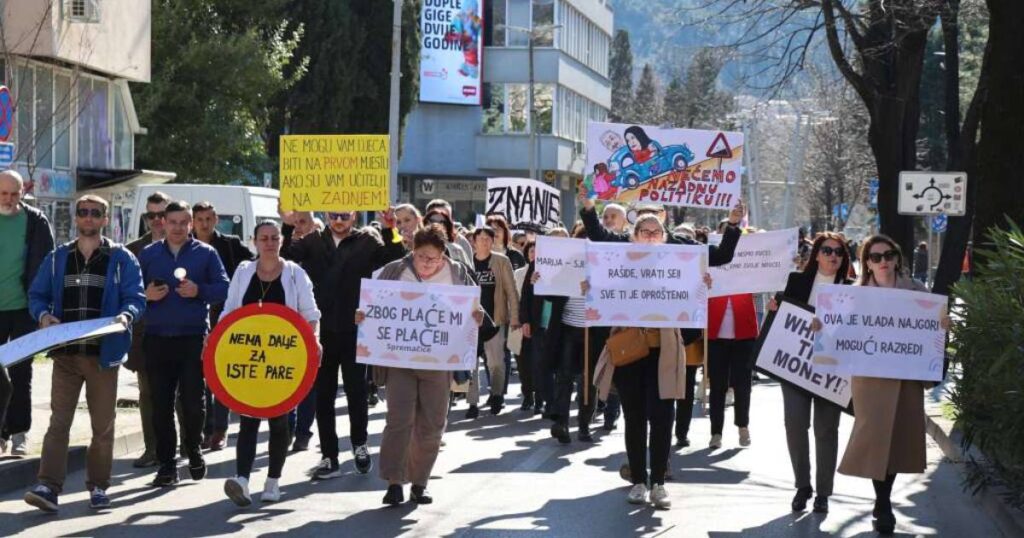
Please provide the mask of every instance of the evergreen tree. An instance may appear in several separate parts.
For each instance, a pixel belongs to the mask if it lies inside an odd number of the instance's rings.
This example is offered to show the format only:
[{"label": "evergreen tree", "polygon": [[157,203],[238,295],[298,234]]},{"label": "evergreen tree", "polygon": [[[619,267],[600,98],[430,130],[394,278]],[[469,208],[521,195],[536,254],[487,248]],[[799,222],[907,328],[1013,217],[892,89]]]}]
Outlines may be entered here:
[{"label": "evergreen tree", "polygon": [[665,122],[676,128],[684,127],[688,124],[685,112],[687,105],[687,97],[684,89],[684,85],[679,76],[674,76],[665,91],[662,108]]},{"label": "evergreen tree", "polygon": [[659,125],[662,118],[661,104],[658,98],[658,85],[656,76],[651,64],[645,64],[638,83],[633,108],[632,122],[647,125]]},{"label": "evergreen tree", "polygon": [[714,128],[723,127],[726,122],[726,115],[733,110],[732,95],[717,88],[717,80],[724,63],[722,57],[712,49],[702,48],[695,54],[687,71],[682,93],[685,97],[685,105],[681,113],[686,122],[679,125],[691,128]]},{"label": "evergreen tree", "polygon": [[609,113],[609,121],[616,122],[626,122],[631,120],[633,100],[633,59],[628,31],[623,30],[617,30],[614,36],[609,58],[609,75],[612,87],[611,106]]}]

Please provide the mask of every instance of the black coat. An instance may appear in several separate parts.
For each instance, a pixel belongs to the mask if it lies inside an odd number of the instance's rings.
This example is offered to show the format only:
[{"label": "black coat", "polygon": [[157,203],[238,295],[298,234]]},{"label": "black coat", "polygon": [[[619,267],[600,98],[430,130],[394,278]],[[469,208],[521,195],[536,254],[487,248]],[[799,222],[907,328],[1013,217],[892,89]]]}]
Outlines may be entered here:
[{"label": "black coat", "polygon": [[[809,298],[811,290],[813,286],[816,274],[805,272],[791,272],[788,277],[786,287],[782,294],[782,297],[801,302],[806,304]],[[853,284],[853,281],[837,273],[834,283],[848,285]],[[808,305],[813,307],[815,305]]]},{"label": "black coat", "polygon": [[24,269],[22,277],[22,284],[26,294],[43,260],[54,248],[54,237],[47,218],[43,212],[33,207],[21,202],[21,208],[26,214],[26,248],[24,260]]},{"label": "black coat", "polygon": [[215,230],[210,244],[217,252],[221,260],[229,279],[232,278],[237,268],[241,262],[254,260],[255,256],[249,248],[247,248],[243,242],[238,236],[222,234]]}]

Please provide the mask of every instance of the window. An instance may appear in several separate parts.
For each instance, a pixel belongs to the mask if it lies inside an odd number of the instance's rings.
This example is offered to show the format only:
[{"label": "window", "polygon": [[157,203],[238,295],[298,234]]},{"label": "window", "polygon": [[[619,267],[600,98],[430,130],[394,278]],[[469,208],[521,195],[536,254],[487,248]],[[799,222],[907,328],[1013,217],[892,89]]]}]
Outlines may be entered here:
[{"label": "window", "polygon": [[126,90],[116,85],[112,87],[114,99],[114,110],[113,167],[120,169],[127,169],[132,167],[133,159],[133,134],[129,125],[124,94]]},{"label": "window", "polygon": [[91,23],[96,23],[100,22],[100,17],[99,4],[98,0],[64,0],[64,13],[66,18],[72,22]]},{"label": "window", "polygon": [[507,84],[506,87],[508,95],[507,99],[508,105],[508,124],[506,132],[519,133],[525,133],[528,129],[528,84]]},{"label": "window", "polygon": [[536,123],[534,132],[540,134],[552,134],[553,106],[554,87],[550,84],[534,84],[534,111]]},{"label": "window", "polygon": [[78,100],[79,104],[78,127],[78,166],[93,168],[105,168],[111,166],[112,142],[109,130],[108,105],[109,83],[105,80],[81,77],[78,82]]},{"label": "window", "polygon": [[53,124],[54,128],[53,163],[55,168],[66,169],[70,168],[70,122],[72,102],[71,85],[71,80],[70,76],[58,73],[54,78],[54,103],[55,107]]},{"label": "window", "polygon": [[[482,127],[482,134],[529,133],[529,109],[528,104],[529,84],[516,84],[484,83],[484,105]],[[534,84],[534,100],[536,123],[536,134],[553,134],[555,88],[550,84]]]},{"label": "window", "polygon": [[53,111],[54,100],[53,89],[53,72],[49,69],[41,67],[36,69],[35,114],[36,123],[34,152],[36,165],[43,168],[53,168],[53,122],[54,118]]},{"label": "window", "polygon": [[489,35],[491,40],[485,45],[501,46],[505,46],[506,42],[506,30],[504,25],[506,24],[506,7],[505,0],[494,0],[488,3],[491,11],[491,16],[490,20],[485,20],[485,24],[487,24],[490,30]]},{"label": "window", "polygon": [[525,47],[529,45],[529,36],[528,32],[524,30],[529,28],[531,20],[530,16],[531,0],[508,0],[507,9],[507,23],[509,27],[507,34],[507,45],[515,47]]},{"label": "window", "polygon": [[26,64],[16,68],[15,86],[12,90],[16,113],[17,147],[15,160],[30,163],[33,158],[33,134],[35,117],[34,96],[34,69]]},{"label": "window", "polygon": [[549,47],[554,44],[554,28],[553,30],[555,5],[553,0],[547,0],[552,3],[545,5],[539,0],[533,0],[532,11],[532,28],[534,28],[536,37],[534,45]]},{"label": "window", "polygon": [[504,84],[483,83],[482,103],[483,107],[483,119],[482,132],[485,134],[498,134],[504,132],[505,99],[504,92]]}]

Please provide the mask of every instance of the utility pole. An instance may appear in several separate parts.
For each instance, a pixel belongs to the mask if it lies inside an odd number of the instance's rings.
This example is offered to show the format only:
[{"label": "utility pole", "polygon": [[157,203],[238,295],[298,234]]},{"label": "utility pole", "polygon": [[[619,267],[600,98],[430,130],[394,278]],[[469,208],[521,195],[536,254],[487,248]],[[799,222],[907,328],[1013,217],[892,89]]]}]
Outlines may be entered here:
[{"label": "utility pole", "polygon": [[538,179],[537,169],[538,165],[535,107],[534,100],[535,85],[534,78],[534,29],[532,19],[528,34],[528,87],[529,133],[529,143],[530,179]]},{"label": "utility pole", "polygon": [[792,200],[793,192],[793,188],[798,178],[802,173],[805,155],[805,146],[802,139],[801,131],[803,120],[803,114],[798,111],[793,140],[791,146],[793,150],[791,154],[790,164],[785,183],[784,197],[783,228],[787,228],[793,225],[793,204]]},{"label": "utility pole", "polygon": [[398,173],[398,164],[400,129],[400,113],[399,104],[401,81],[401,66],[402,0],[393,0],[393,16],[390,87],[389,122],[389,183],[391,203],[395,204],[399,198]]}]

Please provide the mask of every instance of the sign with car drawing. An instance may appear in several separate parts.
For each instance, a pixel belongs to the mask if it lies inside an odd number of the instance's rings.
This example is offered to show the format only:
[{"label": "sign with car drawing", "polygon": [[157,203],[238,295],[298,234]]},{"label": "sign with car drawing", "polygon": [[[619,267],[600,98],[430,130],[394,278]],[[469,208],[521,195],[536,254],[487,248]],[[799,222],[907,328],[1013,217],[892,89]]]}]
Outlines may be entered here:
[{"label": "sign with car drawing", "polygon": [[743,133],[686,129],[674,129],[637,125],[589,122],[587,136],[587,162],[583,184],[591,198],[628,203],[639,202],[716,209],[729,209],[736,205],[741,195]]}]

